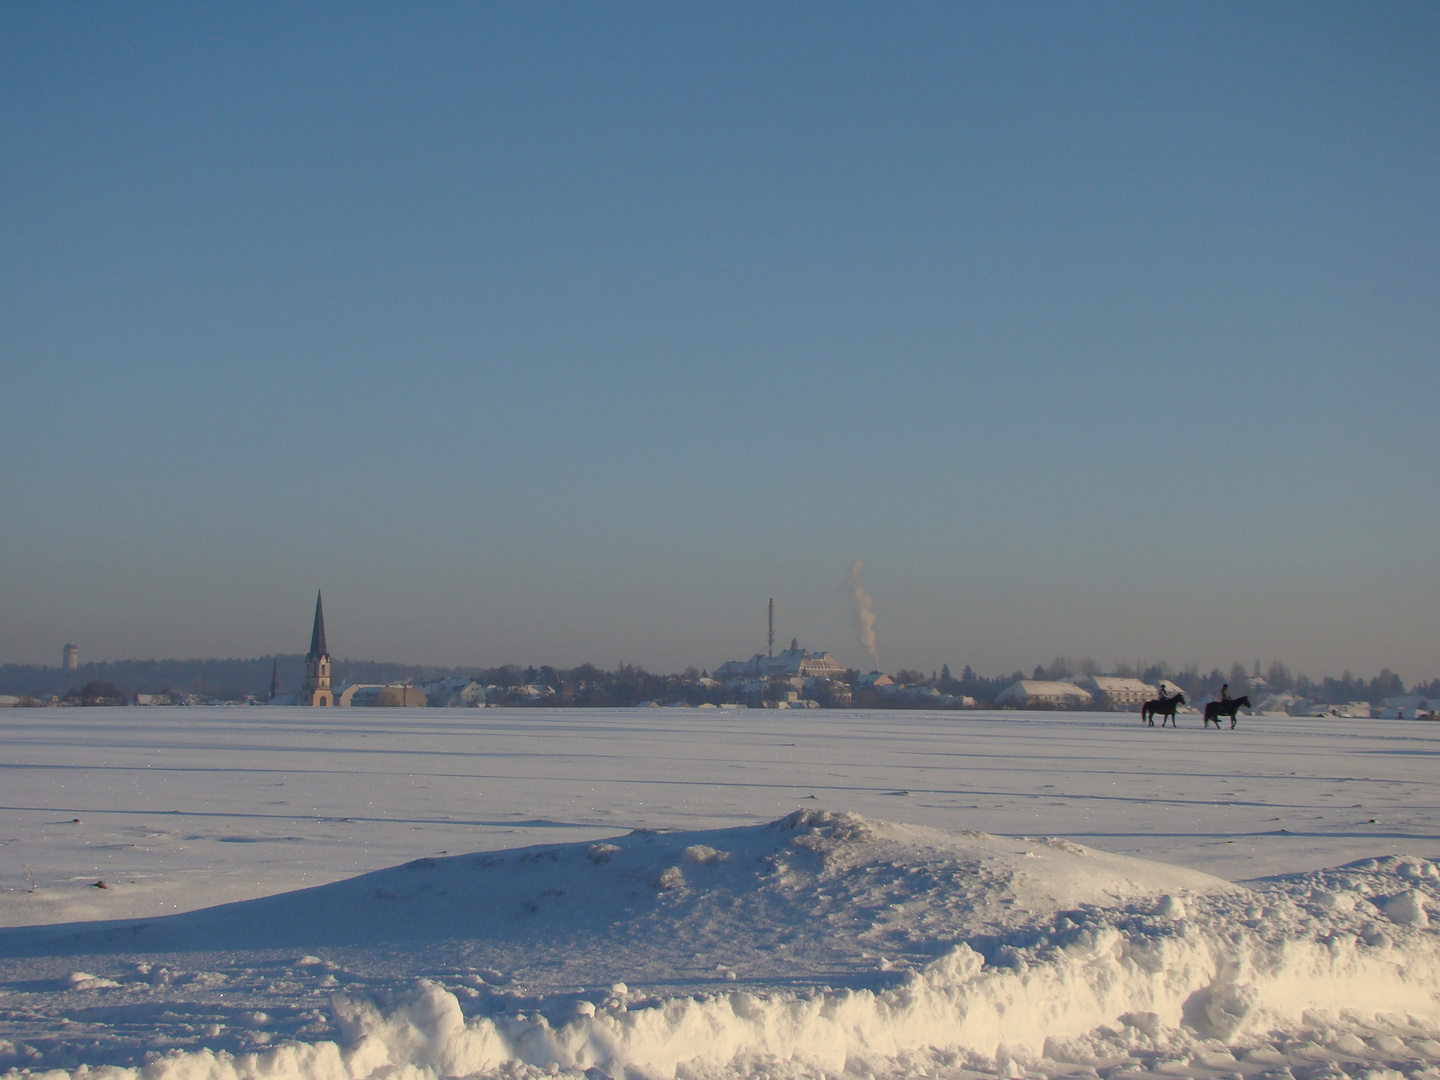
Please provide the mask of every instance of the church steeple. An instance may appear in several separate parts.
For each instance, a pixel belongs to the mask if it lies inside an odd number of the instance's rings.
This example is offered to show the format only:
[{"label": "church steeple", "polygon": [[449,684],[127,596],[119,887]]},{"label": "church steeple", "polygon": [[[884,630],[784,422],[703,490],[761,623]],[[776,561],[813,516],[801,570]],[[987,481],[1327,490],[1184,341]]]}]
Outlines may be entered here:
[{"label": "church steeple", "polygon": [[331,662],[326,641],[321,594],[317,589],[317,597],[310,649],[305,662],[306,676],[300,699],[301,705],[320,706],[332,706],[334,702],[331,686]]},{"label": "church steeple", "polygon": [[317,590],[317,599],[310,648],[306,659],[312,659],[324,656],[328,657],[328,650],[326,642],[321,592]]}]

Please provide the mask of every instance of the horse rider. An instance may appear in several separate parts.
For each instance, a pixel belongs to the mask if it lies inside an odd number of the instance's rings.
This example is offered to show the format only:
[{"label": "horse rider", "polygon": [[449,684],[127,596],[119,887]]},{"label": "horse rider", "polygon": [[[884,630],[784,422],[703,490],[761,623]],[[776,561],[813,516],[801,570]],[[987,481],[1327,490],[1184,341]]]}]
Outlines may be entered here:
[{"label": "horse rider", "polygon": [[1229,702],[1231,698],[1228,687],[1228,682],[1222,686],[1220,698],[1222,702]]}]

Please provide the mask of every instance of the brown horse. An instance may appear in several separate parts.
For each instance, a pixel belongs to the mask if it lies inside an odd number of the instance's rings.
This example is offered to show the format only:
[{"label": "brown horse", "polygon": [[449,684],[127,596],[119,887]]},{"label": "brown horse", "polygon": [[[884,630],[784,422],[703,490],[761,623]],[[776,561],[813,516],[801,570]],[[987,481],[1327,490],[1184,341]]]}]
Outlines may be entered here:
[{"label": "brown horse", "polygon": [[1149,726],[1154,726],[1153,716],[1162,715],[1162,729],[1167,717],[1173,727],[1177,726],[1175,717],[1178,705],[1186,702],[1183,692],[1178,692],[1172,697],[1167,697],[1162,691],[1161,698],[1147,701],[1142,708],[1142,719],[1148,722]]},{"label": "brown horse", "polygon": [[1213,701],[1206,704],[1205,709],[1203,726],[1208,726],[1208,722],[1214,722],[1218,731],[1220,727],[1220,716],[1229,716],[1231,729],[1235,729],[1238,710],[1243,707],[1250,710],[1251,704],[1248,695],[1223,701]]}]

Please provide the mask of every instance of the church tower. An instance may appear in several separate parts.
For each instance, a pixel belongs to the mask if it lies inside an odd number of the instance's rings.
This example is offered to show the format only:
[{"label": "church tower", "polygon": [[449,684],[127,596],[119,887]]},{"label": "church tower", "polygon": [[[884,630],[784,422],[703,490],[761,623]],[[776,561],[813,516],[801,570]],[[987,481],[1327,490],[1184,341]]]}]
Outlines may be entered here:
[{"label": "church tower", "polygon": [[304,685],[299,697],[299,704],[309,706],[332,706],[334,702],[331,686],[331,660],[326,642],[321,594],[317,590],[317,600],[310,648],[305,661],[306,672]]}]

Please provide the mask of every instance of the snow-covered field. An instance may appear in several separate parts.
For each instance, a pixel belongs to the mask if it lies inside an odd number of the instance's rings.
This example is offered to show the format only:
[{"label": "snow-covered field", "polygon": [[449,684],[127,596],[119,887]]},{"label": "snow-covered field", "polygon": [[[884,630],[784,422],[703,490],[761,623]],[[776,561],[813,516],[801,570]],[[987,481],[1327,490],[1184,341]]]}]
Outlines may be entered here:
[{"label": "snow-covered field", "polygon": [[0,1068],[114,1078],[538,1076],[547,1073],[638,1078],[1038,1075],[1340,1078],[1344,1075],[1440,1077],[1440,938],[1428,923],[1440,896],[1440,725],[1398,721],[1243,717],[1237,730],[1145,729],[1133,714],[235,709],[5,710],[0,716],[0,954]]}]

